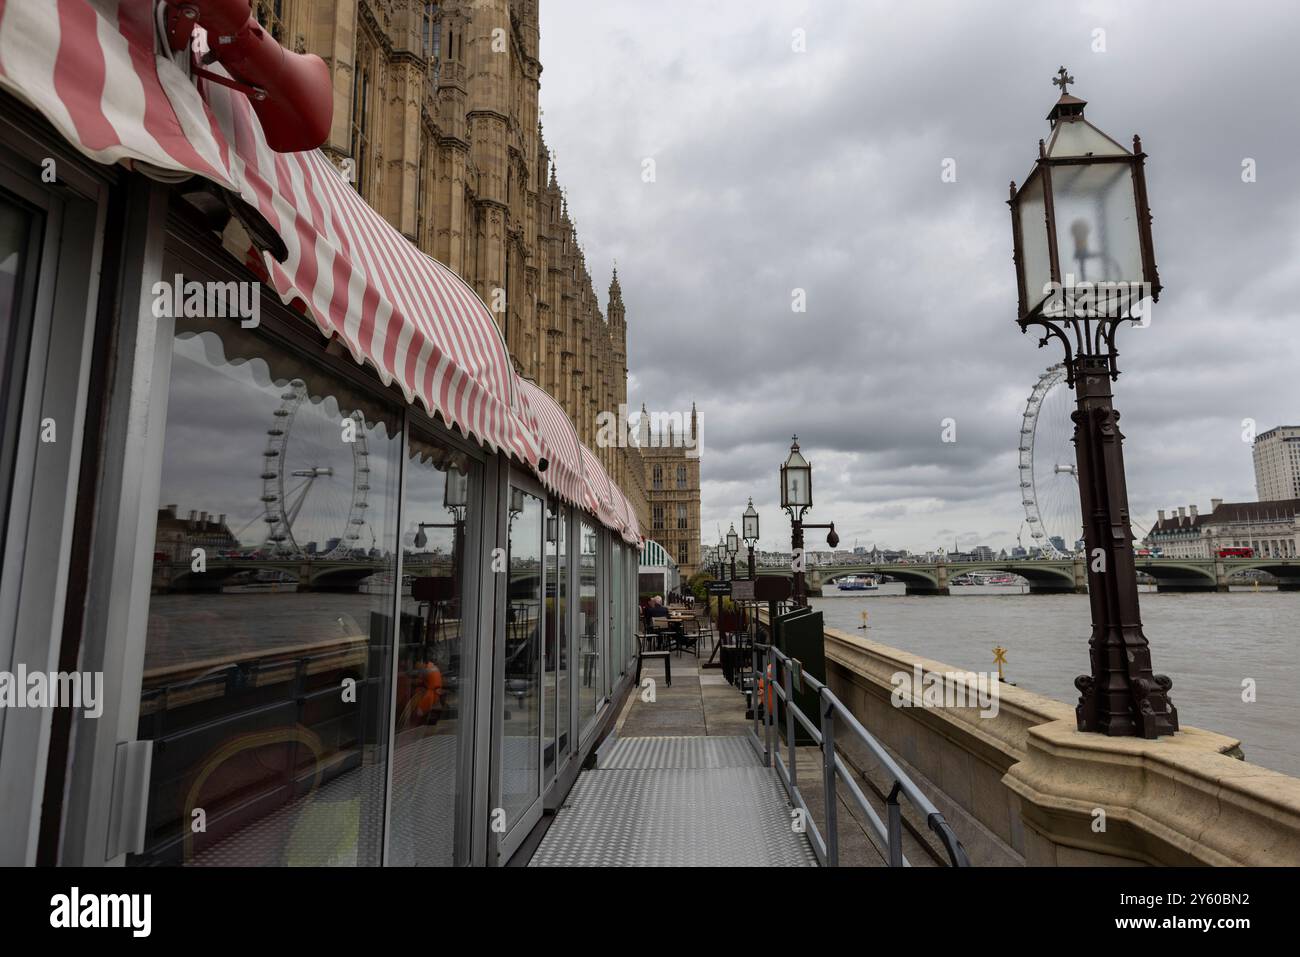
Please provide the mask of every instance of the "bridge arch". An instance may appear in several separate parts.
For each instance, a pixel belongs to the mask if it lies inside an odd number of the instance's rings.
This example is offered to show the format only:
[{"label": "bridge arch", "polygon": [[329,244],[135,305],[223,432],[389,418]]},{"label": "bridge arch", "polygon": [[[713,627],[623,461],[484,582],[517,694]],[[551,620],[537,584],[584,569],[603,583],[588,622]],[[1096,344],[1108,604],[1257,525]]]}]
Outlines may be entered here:
[{"label": "bridge arch", "polygon": [[1278,591],[1300,591],[1300,558],[1278,559],[1256,558],[1258,559],[1226,560],[1221,561],[1224,571],[1224,582],[1226,591],[1227,576],[1244,571],[1260,571],[1268,573],[1276,579]]},{"label": "bridge arch", "polygon": [[1212,562],[1181,562],[1168,559],[1159,559],[1151,561],[1138,563],[1138,569],[1155,579],[1158,592],[1185,592],[1213,590],[1227,591],[1226,580],[1221,581]]}]

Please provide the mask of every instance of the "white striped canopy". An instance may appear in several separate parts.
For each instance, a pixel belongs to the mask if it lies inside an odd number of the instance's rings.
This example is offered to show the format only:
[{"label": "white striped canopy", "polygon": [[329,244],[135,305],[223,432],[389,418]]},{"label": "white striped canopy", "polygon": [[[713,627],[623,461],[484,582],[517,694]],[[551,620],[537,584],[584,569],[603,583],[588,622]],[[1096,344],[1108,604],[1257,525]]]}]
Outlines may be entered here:
[{"label": "white striped canopy", "polygon": [[[428,257],[369,207],[321,152],[279,153],[270,149],[246,95],[220,85],[191,79],[189,50],[170,57],[155,28],[153,0],[0,0],[0,86],[32,105],[77,149],[101,163],[123,162],[156,174],[157,170],[198,174],[240,194],[282,238],[289,253],[282,264],[263,254],[266,277],[285,302],[300,303],[327,337],[337,336],[358,362],[370,362],[385,384],[397,383],[409,403],[417,401],[465,434],[536,469],[541,456],[549,460],[543,479],[554,492],[586,507],[632,542],[639,538],[631,505],[579,440],[554,400],[516,376],[496,321],[477,294],[452,271]],[[207,39],[200,28],[194,35],[194,55],[204,53]]]},{"label": "white striped canopy", "polygon": [[639,564],[644,567],[676,567],[677,564],[662,545],[654,540],[646,539],[643,544],[640,553]]}]

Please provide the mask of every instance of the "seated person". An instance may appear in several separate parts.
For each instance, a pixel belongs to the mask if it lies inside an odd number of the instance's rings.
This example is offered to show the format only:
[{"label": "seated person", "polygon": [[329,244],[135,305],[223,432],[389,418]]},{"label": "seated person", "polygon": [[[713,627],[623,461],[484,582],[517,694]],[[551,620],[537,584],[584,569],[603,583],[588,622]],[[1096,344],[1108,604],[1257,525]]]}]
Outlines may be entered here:
[{"label": "seated person", "polygon": [[663,605],[661,597],[657,596],[652,598],[644,611],[645,630],[648,634],[656,631],[654,624],[654,619],[660,619],[667,618],[669,614],[668,609]]},{"label": "seated person", "polygon": [[[662,597],[656,596],[646,611],[646,624],[648,632],[655,630],[652,619],[664,619],[670,616],[669,610],[663,603]],[[673,640],[680,646],[687,641],[682,625],[680,621],[675,621],[660,630],[666,630],[673,636]]]},{"label": "seated person", "polygon": [[663,603],[662,597],[656,596],[651,601],[646,610],[645,615],[648,623],[650,619],[669,617],[669,610]]}]

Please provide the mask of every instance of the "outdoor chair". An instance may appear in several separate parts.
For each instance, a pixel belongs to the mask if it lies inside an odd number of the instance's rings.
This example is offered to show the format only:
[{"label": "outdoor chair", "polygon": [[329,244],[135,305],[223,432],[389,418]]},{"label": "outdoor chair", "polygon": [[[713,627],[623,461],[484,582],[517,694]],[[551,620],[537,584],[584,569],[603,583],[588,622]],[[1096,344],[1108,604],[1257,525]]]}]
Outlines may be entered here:
[{"label": "outdoor chair", "polygon": [[698,618],[693,618],[688,621],[683,622],[677,635],[677,648],[679,652],[684,648],[694,653],[695,657],[699,659],[700,646],[702,635],[702,629]]},{"label": "outdoor chair", "polygon": [[653,639],[653,645],[657,651],[665,647],[671,649],[675,635],[668,620],[664,618],[648,618],[650,625],[649,634]]},{"label": "outdoor chair", "polygon": [[697,634],[701,642],[706,640],[711,653],[717,642],[717,636],[713,628],[713,623],[710,616],[696,617],[697,629]]},{"label": "outdoor chair", "polygon": [[647,659],[661,659],[664,664],[666,686],[671,687],[671,650],[647,650],[647,640],[650,636],[643,633],[637,633],[635,637],[637,642],[637,664],[634,685],[639,689],[643,661]]}]

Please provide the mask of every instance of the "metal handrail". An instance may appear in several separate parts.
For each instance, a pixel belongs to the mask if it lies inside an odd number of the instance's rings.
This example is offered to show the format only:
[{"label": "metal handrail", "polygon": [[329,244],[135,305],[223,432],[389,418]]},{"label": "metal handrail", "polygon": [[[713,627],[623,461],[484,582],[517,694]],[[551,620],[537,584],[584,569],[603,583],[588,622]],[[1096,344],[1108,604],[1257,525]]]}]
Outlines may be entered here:
[{"label": "metal handrail", "polygon": [[[751,741],[762,757],[766,767],[774,767],[793,805],[802,812],[815,854],[824,866],[838,866],[837,785],[841,779],[851,797],[886,850],[889,866],[911,866],[902,852],[902,814],[899,796],[905,796],[940,840],[953,867],[971,867],[967,853],[943,815],[886,750],[824,683],[803,672],[800,681],[819,695],[819,724],[815,724],[795,703],[793,687],[794,661],[771,644],[754,641],[752,655],[754,682],[752,693],[754,728],[750,730]],[[867,748],[893,781],[886,801],[887,821],[882,821],[865,796],[836,747],[836,718]],[[824,837],[813,819],[798,783],[796,748],[796,722],[805,729],[822,754],[826,833]],[[772,697],[785,703],[787,759],[772,745],[776,708],[767,705]],[[761,704],[764,730],[761,738],[757,731]],[[760,649],[764,654],[764,669],[759,670]],[[759,696],[758,679],[763,679],[763,694]]]}]

